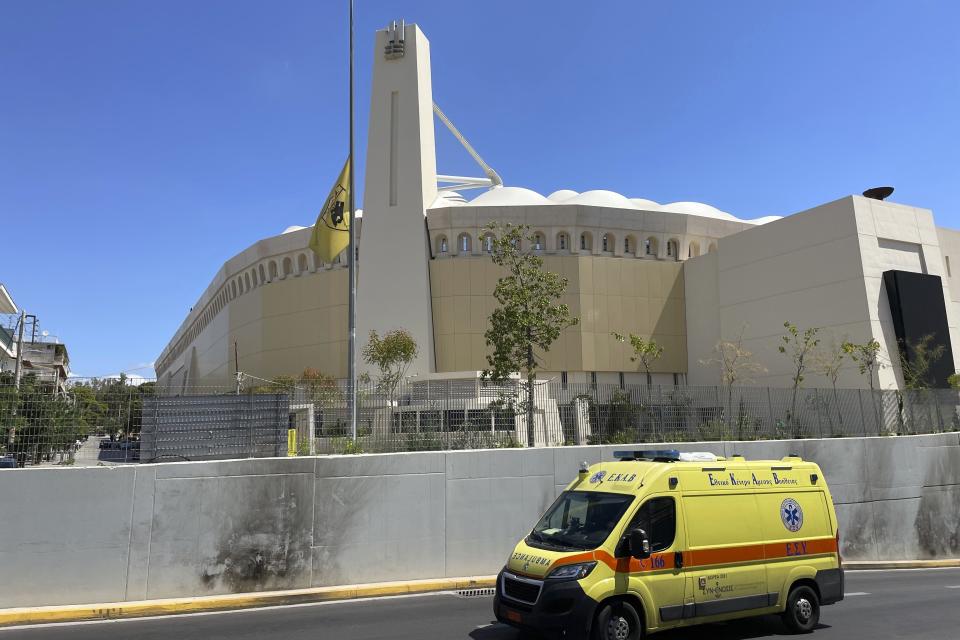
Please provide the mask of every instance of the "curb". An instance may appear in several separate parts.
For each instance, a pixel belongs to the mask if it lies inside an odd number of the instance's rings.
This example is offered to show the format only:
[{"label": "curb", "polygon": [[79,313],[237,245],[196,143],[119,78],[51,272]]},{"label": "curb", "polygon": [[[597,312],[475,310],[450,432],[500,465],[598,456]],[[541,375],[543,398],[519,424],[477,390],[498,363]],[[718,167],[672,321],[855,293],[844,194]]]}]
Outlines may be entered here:
[{"label": "curb", "polygon": [[331,587],[211,596],[58,606],[0,609],[0,627],[46,623],[106,620],[249,608],[387,596],[425,593],[429,592],[491,588],[495,585],[496,576],[470,577],[376,583]]},{"label": "curb", "polygon": [[851,570],[884,570],[907,569],[950,568],[960,568],[960,559],[944,559],[942,560],[916,560],[894,561],[843,561],[843,568]]}]

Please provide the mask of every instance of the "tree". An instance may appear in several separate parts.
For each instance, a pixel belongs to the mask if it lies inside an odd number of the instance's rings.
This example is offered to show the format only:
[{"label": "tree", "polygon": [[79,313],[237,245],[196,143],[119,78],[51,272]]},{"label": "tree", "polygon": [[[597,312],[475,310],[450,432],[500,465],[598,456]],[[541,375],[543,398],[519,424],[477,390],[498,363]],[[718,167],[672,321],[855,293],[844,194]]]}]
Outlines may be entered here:
[{"label": "tree", "polygon": [[631,332],[628,336],[614,332],[611,335],[618,341],[622,343],[628,340],[633,350],[633,354],[630,358],[631,362],[639,362],[646,373],[647,385],[652,385],[651,366],[663,355],[663,348],[652,337],[648,340]]},{"label": "tree", "polygon": [[917,390],[930,388],[934,382],[930,376],[932,367],[941,359],[945,352],[945,344],[932,345],[934,334],[927,334],[912,344],[902,345],[899,350],[901,367],[905,388]]},{"label": "tree", "polygon": [[388,332],[381,338],[375,330],[370,331],[368,344],[363,348],[362,354],[364,361],[377,367],[380,372],[376,382],[379,388],[387,393],[391,406],[394,401],[397,387],[403,379],[410,364],[418,353],[418,346],[415,340],[409,332],[403,329],[395,329]]},{"label": "tree", "polygon": [[497,281],[493,294],[500,307],[494,310],[489,319],[489,327],[485,333],[486,344],[493,349],[487,356],[488,369],[483,372],[483,380],[504,381],[515,373],[521,372],[525,380],[526,396],[527,432],[528,446],[534,446],[534,385],[538,364],[535,349],[546,353],[563,330],[578,323],[579,319],[571,315],[568,305],[556,303],[566,291],[567,279],[544,268],[543,258],[533,253],[521,251],[521,242],[527,242],[526,246],[533,246],[535,239],[528,225],[499,225],[494,222],[487,227],[493,234],[490,256],[494,263],[508,272]]},{"label": "tree", "polygon": [[299,379],[299,385],[305,388],[311,403],[318,404],[323,408],[328,408],[339,405],[343,399],[342,391],[335,377],[312,368],[305,368]]},{"label": "tree", "polygon": [[874,374],[882,368],[882,364],[879,362],[878,357],[881,345],[877,340],[873,339],[863,344],[859,344],[846,341],[842,343],[842,348],[845,354],[856,364],[861,375],[866,375],[868,379],[870,390],[874,391]]},{"label": "tree", "polygon": [[[753,381],[754,376],[766,372],[766,368],[754,360],[752,352],[743,347],[742,337],[746,327],[744,324],[736,340],[730,341],[720,340],[714,347],[715,358],[700,361],[700,365],[713,366],[719,366],[722,384],[726,386],[728,399],[726,413],[729,427],[729,417],[732,413],[732,389],[738,383],[748,383]],[[742,427],[743,417],[742,409],[738,416],[738,431]]]},{"label": "tree", "polygon": [[828,345],[814,352],[813,370],[828,379],[831,383],[834,402],[838,418],[838,423],[842,429],[843,421],[837,389],[837,381],[845,363],[847,355],[845,347],[846,341],[838,343],[835,339],[831,339]]},{"label": "tree", "polygon": [[809,358],[816,349],[820,342],[817,336],[820,329],[816,327],[810,327],[800,331],[797,326],[787,320],[783,326],[787,331],[781,338],[783,343],[778,348],[779,352],[789,356],[792,362],[793,372],[791,377],[793,390],[790,411],[788,415],[788,421],[798,426],[795,418],[797,393],[804,380],[804,374],[809,364]]}]

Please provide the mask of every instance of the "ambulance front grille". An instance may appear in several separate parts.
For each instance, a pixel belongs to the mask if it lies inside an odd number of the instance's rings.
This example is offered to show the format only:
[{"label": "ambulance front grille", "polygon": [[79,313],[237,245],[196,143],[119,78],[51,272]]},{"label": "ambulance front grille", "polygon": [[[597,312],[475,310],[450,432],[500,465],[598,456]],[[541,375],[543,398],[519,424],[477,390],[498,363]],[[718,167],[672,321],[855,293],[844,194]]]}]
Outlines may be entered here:
[{"label": "ambulance front grille", "polygon": [[504,573],[502,579],[502,588],[501,593],[506,598],[527,604],[533,605],[537,602],[542,586],[542,582],[519,577],[508,573]]}]

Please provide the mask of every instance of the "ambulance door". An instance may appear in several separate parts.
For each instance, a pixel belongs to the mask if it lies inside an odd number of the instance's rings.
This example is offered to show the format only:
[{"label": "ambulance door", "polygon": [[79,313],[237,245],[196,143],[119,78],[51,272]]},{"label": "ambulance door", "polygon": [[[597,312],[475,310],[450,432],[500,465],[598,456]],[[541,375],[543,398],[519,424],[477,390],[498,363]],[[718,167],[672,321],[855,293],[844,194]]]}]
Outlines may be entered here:
[{"label": "ambulance door", "polygon": [[770,606],[765,563],[763,556],[763,541],[756,497],[752,494],[714,493],[698,495],[685,495],[683,499],[689,545],[686,556],[688,565],[686,575],[692,594],[693,608],[685,611],[685,616],[699,618],[745,612]]},{"label": "ambulance door", "polygon": [[637,583],[642,582],[651,597],[660,622],[657,627],[669,626],[682,618],[685,581],[680,567],[676,561],[677,555],[685,546],[685,531],[680,504],[674,495],[654,495],[645,499],[636,512],[625,531],[641,528],[645,531],[651,544],[651,556],[640,563],[639,571],[630,571],[631,590],[638,593],[642,592]]}]

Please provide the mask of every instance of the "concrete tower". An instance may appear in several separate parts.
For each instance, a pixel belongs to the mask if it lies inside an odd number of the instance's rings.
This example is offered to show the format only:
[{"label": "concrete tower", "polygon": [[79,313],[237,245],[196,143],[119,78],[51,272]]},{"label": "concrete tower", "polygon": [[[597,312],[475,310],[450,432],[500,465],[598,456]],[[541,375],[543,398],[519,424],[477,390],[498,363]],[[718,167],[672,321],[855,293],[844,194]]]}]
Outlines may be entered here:
[{"label": "concrete tower", "polygon": [[[366,344],[371,329],[381,333],[400,327],[411,332],[419,346],[419,355],[410,368],[410,374],[435,371],[431,292],[429,278],[429,242],[426,230],[426,210],[437,196],[437,182],[429,42],[417,25],[401,25],[377,32],[375,40],[373,82],[368,134],[357,294],[357,352]],[[363,267],[373,261],[382,267],[373,272]],[[360,360],[357,371],[365,371],[368,367]]]}]

